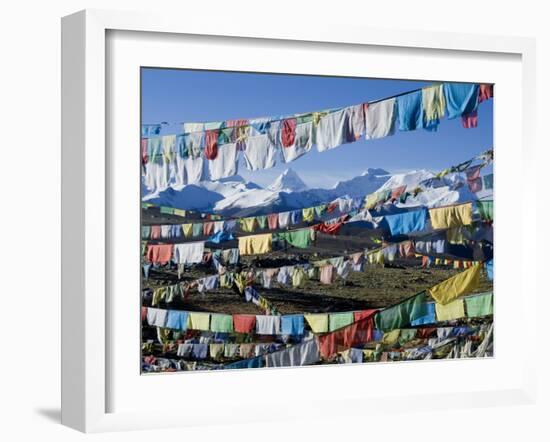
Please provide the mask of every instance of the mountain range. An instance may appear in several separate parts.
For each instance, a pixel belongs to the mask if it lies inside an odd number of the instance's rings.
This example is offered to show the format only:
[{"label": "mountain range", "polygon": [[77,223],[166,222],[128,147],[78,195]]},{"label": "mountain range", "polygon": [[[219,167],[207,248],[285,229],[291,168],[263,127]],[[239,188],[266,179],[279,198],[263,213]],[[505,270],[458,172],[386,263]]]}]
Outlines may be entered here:
[{"label": "mountain range", "polygon": [[[426,170],[420,170],[397,174],[391,174],[384,169],[370,168],[360,175],[349,180],[337,182],[332,188],[309,188],[294,170],[288,168],[268,186],[262,187],[237,175],[217,181],[207,181],[185,186],[180,191],[170,188],[155,194],[149,194],[142,184],[143,200],[157,205],[168,206],[183,209],[218,213],[228,216],[243,216],[264,214],[312,206],[345,197],[350,198],[360,198],[379,190],[392,189],[405,184],[410,190],[421,182],[434,177],[434,173]],[[409,199],[403,206],[423,205],[433,207],[476,199],[476,195],[471,193],[460,174],[451,174],[446,177],[436,186],[430,187],[413,199]]]}]

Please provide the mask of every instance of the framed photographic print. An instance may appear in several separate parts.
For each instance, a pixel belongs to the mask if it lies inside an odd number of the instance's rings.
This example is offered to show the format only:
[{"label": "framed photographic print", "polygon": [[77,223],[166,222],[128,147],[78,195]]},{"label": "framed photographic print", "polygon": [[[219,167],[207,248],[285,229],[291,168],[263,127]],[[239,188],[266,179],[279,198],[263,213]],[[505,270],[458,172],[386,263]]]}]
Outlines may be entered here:
[{"label": "framed photographic print", "polygon": [[[142,175],[142,373],[275,367],[492,356],[495,331],[493,321],[493,183],[492,84],[431,82],[168,69],[142,67],[141,77],[142,138],[141,143]],[[344,100],[369,96],[373,100],[342,106]],[[273,115],[245,118],[271,106]],[[429,158],[436,163],[422,168]],[[228,118],[232,111],[242,117]],[[194,122],[201,114],[206,121]]]},{"label": "framed photographic print", "polygon": [[63,19],[63,423],[83,431],[189,425],[339,414],[363,414],[399,406],[447,407],[464,407],[470,404],[523,403],[531,400],[533,366],[514,352],[536,328],[531,321],[520,339],[514,329],[534,294],[528,268],[519,273],[513,263],[529,253],[529,245],[513,254],[506,250],[506,235],[525,236],[524,211],[535,195],[513,184],[520,164],[529,164],[532,140],[529,100],[533,100],[533,48],[531,40],[443,34],[372,32],[367,29],[335,29],[326,35],[315,29],[220,27],[198,21],[183,25],[168,18],[87,10]]}]

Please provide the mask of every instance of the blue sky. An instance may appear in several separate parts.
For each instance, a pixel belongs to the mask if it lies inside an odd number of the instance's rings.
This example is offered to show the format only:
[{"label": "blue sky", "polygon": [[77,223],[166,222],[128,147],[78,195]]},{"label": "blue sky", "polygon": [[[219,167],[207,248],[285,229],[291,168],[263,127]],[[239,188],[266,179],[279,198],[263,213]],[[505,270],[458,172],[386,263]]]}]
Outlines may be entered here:
[{"label": "blue sky", "polygon": [[[219,72],[187,70],[142,68],[142,123],[156,123],[164,121],[172,124],[163,127],[164,134],[180,132],[180,122],[222,121],[229,119],[287,115],[350,105],[383,98],[422,87],[430,82],[357,78]],[[434,133],[422,130],[407,132],[398,132],[393,136],[378,140],[361,140],[320,154],[314,149],[308,154],[289,164],[283,163],[272,169],[254,172],[249,172],[242,166],[239,171],[240,175],[261,185],[267,185],[288,167],[296,171],[309,187],[331,187],[339,180],[350,179],[360,174],[370,167],[381,167],[393,173],[417,169],[439,170],[461,162],[493,146],[493,101],[489,100],[480,105],[478,129],[466,129],[462,127],[460,119],[442,120],[438,131]]]}]

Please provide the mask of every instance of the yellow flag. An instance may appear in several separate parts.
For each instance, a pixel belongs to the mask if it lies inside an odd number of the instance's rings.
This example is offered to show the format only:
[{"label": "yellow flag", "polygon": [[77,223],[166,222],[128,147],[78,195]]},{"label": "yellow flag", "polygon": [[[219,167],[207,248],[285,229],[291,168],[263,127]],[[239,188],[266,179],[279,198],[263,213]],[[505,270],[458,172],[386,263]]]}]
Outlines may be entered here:
[{"label": "yellow flag", "polygon": [[479,264],[452,277],[429,289],[430,295],[439,303],[444,305],[473,290],[479,285],[481,270],[481,266]]},{"label": "yellow flag", "polygon": [[255,217],[250,217],[246,218],[242,218],[240,221],[240,227],[243,231],[248,232],[253,232],[255,228],[256,221]]},{"label": "yellow flag", "polygon": [[443,229],[468,225],[472,224],[472,203],[464,204],[456,206],[445,207],[429,209],[429,214],[431,222],[432,228],[437,229]]},{"label": "yellow flag", "polygon": [[328,314],[304,314],[304,318],[307,322],[314,333],[323,333],[328,331],[329,318]]},{"label": "yellow flag", "polygon": [[189,324],[189,328],[195,330],[209,331],[210,327],[210,314],[208,313],[193,312],[189,312],[189,318],[188,322]]},{"label": "yellow flag", "polygon": [[378,195],[375,193],[371,194],[366,197],[365,207],[366,209],[370,209],[373,208],[376,204],[378,199]]},{"label": "yellow flag", "polygon": [[466,238],[463,231],[460,227],[450,228],[446,233],[447,239],[451,244],[463,244],[466,240]]},{"label": "yellow flag", "polygon": [[176,141],[176,135],[165,135],[161,138],[163,153],[164,161],[168,163],[172,162],[175,156],[174,150]]},{"label": "yellow flag", "polygon": [[384,255],[382,250],[377,251],[372,253],[368,253],[368,258],[369,264],[375,264],[384,265]]},{"label": "yellow flag", "polygon": [[437,321],[443,321],[457,319],[461,318],[465,316],[464,301],[463,299],[457,299],[445,305],[437,303],[435,303],[435,308]]},{"label": "yellow flag", "polygon": [[434,86],[426,87],[422,89],[422,101],[424,109],[425,118],[429,121],[441,118],[444,116],[445,110],[445,99],[443,91],[443,85],[436,85]]},{"label": "yellow flag", "polygon": [[182,224],[182,227],[185,239],[186,238],[188,238],[192,236],[192,230],[193,224],[189,223],[185,224]]},{"label": "yellow flag", "polygon": [[395,344],[398,341],[401,331],[400,329],[396,329],[385,333],[384,334],[382,341],[384,344],[391,345]]},{"label": "yellow flag", "polygon": [[371,361],[373,359],[375,351],[371,349],[364,349],[363,352],[364,357],[367,361]]},{"label": "yellow flag", "polygon": [[303,214],[303,221],[306,222],[313,222],[314,218],[314,209],[313,207],[311,208],[305,208],[302,210]]},{"label": "yellow flag", "polygon": [[270,252],[272,249],[272,234],[271,233],[267,234],[257,235],[242,237],[238,237],[239,251],[240,255],[264,254]]}]

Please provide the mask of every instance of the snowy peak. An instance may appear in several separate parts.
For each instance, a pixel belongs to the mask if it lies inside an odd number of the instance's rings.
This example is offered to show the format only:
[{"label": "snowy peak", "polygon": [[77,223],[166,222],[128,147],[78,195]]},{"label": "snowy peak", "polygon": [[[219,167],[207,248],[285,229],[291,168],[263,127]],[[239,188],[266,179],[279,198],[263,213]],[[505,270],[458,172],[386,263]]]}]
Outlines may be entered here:
[{"label": "snowy peak", "polygon": [[412,188],[416,187],[423,181],[434,177],[434,174],[432,172],[425,170],[416,170],[404,173],[395,174],[390,177],[385,182],[378,190],[388,190],[396,188],[405,185],[407,186],[408,190],[412,190]]},{"label": "snowy peak", "polygon": [[[389,173],[381,169],[370,169],[366,172],[349,180],[342,181],[338,181],[334,186],[332,190],[336,196],[361,197],[367,194],[372,193],[385,183],[389,177]],[[378,173],[372,173],[368,171],[375,171]],[[384,172],[379,175],[378,172]]]},{"label": "snowy peak", "polygon": [[367,175],[374,176],[385,176],[390,175],[390,172],[387,171],[381,168],[369,168],[361,175],[364,176],[369,176]]},{"label": "snowy peak", "polygon": [[299,192],[304,191],[308,189],[307,185],[301,179],[296,172],[289,168],[284,171],[272,184],[267,187],[267,190],[274,192],[288,192],[286,193]]}]

